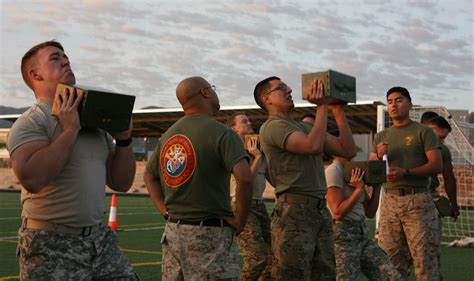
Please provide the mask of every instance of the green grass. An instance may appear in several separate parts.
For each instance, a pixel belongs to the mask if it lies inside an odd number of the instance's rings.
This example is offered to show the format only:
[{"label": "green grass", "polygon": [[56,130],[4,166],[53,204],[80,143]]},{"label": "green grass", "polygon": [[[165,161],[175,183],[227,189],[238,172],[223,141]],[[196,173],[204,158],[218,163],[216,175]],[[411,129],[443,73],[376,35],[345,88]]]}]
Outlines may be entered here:
[{"label": "green grass", "polygon": [[[135,196],[117,196],[119,227],[124,230],[118,232],[119,244],[127,256],[142,280],[161,280],[161,263],[162,257],[160,240],[165,222],[156,210],[149,197]],[[19,193],[13,192],[0,192],[0,279],[17,280],[18,276],[18,262],[16,256],[16,237],[20,222],[21,208],[20,204]],[[442,252],[444,280],[474,280],[473,262],[474,258],[474,250],[463,248],[448,248],[443,245]],[[374,220],[367,220],[373,236]],[[272,204],[268,204],[267,209],[271,212]],[[107,197],[107,203],[110,204],[110,197]],[[410,280],[414,280],[413,275]]]}]

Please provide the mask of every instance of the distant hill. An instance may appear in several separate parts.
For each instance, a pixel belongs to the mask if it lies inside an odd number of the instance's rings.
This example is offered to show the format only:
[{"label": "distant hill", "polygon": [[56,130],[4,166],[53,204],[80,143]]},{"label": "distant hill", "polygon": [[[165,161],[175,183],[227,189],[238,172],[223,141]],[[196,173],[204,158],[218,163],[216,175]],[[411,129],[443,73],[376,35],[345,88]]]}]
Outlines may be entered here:
[{"label": "distant hill", "polygon": [[[16,114],[20,114],[27,110],[29,107],[16,108],[12,107],[0,106],[0,115]],[[9,121],[0,119],[0,128],[10,128],[13,123]]]},{"label": "distant hill", "polygon": [[27,110],[30,107],[14,108],[15,107],[0,106],[0,115],[13,114],[20,114]]}]

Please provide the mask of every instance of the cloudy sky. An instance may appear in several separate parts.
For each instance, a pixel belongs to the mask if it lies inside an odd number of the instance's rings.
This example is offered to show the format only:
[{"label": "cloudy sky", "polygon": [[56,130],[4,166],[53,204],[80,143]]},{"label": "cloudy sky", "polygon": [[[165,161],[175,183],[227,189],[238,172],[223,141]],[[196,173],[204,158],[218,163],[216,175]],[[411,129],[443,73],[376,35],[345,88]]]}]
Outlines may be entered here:
[{"label": "cloudy sky", "polygon": [[28,106],[34,101],[33,95],[23,82],[19,71],[21,56],[34,44],[54,38],[62,43],[71,60],[78,84],[95,86],[137,96],[135,110],[146,106],[179,107],[175,94],[175,86],[185,77],[199,75],[216,85],[222,105],[253,105],[252,91],[255,84],[266,76],[277,75],[293,87],[295,101],[301,101],[301,74],[333,69],[356,77],[358,100],[385,100],[385,93],[390,86],[401,85],[410,89],[415,105],[441,105],[451,109],[467,109],[474,112],[473,13],[473,0],[458,0],[454,1],[432,0],[303,1],[190,1],[100,0],[48,1],[0,0],[1,37],[0,86],[0,105],[17,107]]}]

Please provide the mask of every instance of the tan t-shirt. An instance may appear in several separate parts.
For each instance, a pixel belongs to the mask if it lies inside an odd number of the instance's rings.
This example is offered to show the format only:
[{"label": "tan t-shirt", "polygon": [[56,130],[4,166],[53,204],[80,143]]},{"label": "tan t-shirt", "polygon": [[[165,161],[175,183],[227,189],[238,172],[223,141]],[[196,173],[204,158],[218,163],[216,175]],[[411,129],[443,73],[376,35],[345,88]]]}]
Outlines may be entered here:
[{"label": "tan t-shirt", "polygon": [[275,187],[275,192],[277,196],[285,192],[296,194],[306,195],[320,198],[324,198],[327,190],[322,159],[321,154],[298,154],[286,150],[285,143],[288,136],[292,133],[298,131],[308,134],[311,129],[312,124],[295,120],[288,117],[270,116],[266,122],[260,127],[260,139],[262,149],[267,159],[269,174],[271,182]]},{"label": "tan t-shirt", "polygon": [[[113,147],[111,135],[100,129],[84,129],[80,131],[71,154],[64,167],[58,176],[38,193],[31,193],[23,189],[21,193],[22,211],[22,217],[48,221],[75,227],[81,227],[94,225],[102,221],[106,210],[105,203],[106,161],[110,151]],[[37,102],[14,123],[8,135],[7,148],[12,155],[17,148],[24,144],[34,141],[47,141],[52,142],[62,130],[57,118],[50,115],[52,104],[45,100],[37,100]]]},{"label": "tan t-shirt", "polygon": [[[259,166],[257,168],[256,174],[253,181],[252,186],[252,199],[258,200],[262,200],[263,199],[263,195],[266,185],[265,172],[266,174],[267,164],[266,159],[264,155],[262,153],[262,158],[261,158]],[[231,196],[234,200],[235,198],[236,186],[236,181],[233,175],[231,177],[230,187],[231,189]],[[252,158],[250,166],[251,166],[254,159]]]},{"label": "tan t-shirt", "polygon": [[[326,180],[328,188],[339,188],[343,190],[344,200],[350,197],[354,190],[354,188],[347,185],[344,179],[344,167],[338,162],[334,161],[333,163],[326,168],[325,172]],[[358,201],[350,211],[344,216],[343,220],[352,221],[359,221],[365,219],[365,208],[364,210],[365,191],[360,197]]]}]

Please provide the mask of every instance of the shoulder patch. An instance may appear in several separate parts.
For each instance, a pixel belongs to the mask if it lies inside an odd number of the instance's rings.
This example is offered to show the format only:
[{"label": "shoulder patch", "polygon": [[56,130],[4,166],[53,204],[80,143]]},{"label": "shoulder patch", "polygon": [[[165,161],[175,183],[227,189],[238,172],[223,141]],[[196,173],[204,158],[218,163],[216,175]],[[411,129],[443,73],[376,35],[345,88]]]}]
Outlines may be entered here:
[{"label": "shoulder patch", "polygon": [[196,164],[196,157],[193,145],[187,137],[181,134],[177,134],[168,139],[163,145],[160,152],[160,168],[162,171],[163,178],[166,184],[171,188],[175,188],[180,186],[189,180],[192,176],[194,172]]}]

